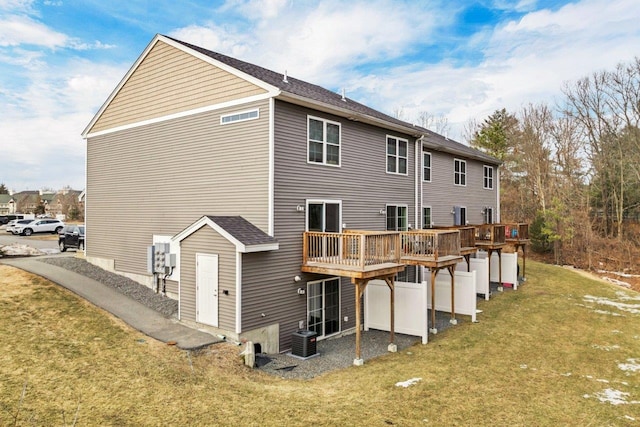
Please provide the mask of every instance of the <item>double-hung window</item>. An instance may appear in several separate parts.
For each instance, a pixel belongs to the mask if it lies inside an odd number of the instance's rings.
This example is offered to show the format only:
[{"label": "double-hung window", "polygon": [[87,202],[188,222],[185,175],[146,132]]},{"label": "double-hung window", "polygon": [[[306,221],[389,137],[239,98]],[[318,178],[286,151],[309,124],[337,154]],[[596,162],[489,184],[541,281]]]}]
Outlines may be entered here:
[{"label": "double-hung window", "polygon": [[387,223],[386,227],[387,231],[408,231],[407,205],[387,205]]},{"label": "double-hung window", "polygon": [[466,161],[458,159],[454,159],[454,184],[460,186],[466,186]]},{"label": "double-hung window", "polygon": [[429,205],[429,207],[423,207],[422,210],[422,219],[423,219],[422,223],[422,227],[423,229],[427,229],[432,227],[432,209]]},{"label": "double-hung window", "polygon": [[483,170],[483,188],[486,189],[493,189],[493,173],[494,169],[490,166],[484,165]]},{"label": "double-hung window", "polygon": [[391,136],[387,136],[387,173],[407,175],[408,153],[408,141]]},{"label": "double-hung window", "polygon": [[423,151],[423,181],[428,182],[432,181],[431,180],[432,172],[431,166],[432,158],[431,153]]},{"label": "double-hung window", "polygon": [[340,123],[330,121],[314,117],[308,117],[308,162],[334,166],[340,166],[341,127]]},{"label": "double-hung window", "polygon": [[493,208],[491,207],[486,207],[484,208],[483,219],[485,224],[491,224],[494,222],[493,219]]}]

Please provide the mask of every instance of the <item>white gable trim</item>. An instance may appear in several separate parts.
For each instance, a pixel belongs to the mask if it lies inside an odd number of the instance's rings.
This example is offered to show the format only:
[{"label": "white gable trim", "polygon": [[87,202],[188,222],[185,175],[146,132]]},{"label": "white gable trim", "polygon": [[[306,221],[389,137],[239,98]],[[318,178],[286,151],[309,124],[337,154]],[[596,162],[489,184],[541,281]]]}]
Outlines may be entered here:
[{"label": "white gable trim", "polygon": [[264,89],[268,92],[268,96],[277,96],[281,91],[277,88],[227,65],[187,47],[184,45],[159,34],[155,36],[115,88],[93,118],[85,128],[82,133],[83,138],[87,138],[89,130],[94,126],[109,105],[122,88],[155,46],[160,41],[226,71],[255,85]]},{"label": "white gable trim", "polygon": [[254,245],[246,245],[238,240],[221,227],[207,216],[203,216],[203,217],[172,238],[172,242],[180,242],[204,226],[209,226],[215,231],[235,246],[238,253],[246,253],[266,251],[275,250],[279,249],[279,243],[276,242],[268,244]]},{"label": "white gable trim", "polygon": [[218,104],[180,112],[168,115],[145,120],[99,131],[90,133],[86,135],[82,134],[84,138],[89,138],[99,136],[143,126],[162,122],[197,114],[214,111],[230,107],[272,98],[270,94],[263,94],[230,101]]}]

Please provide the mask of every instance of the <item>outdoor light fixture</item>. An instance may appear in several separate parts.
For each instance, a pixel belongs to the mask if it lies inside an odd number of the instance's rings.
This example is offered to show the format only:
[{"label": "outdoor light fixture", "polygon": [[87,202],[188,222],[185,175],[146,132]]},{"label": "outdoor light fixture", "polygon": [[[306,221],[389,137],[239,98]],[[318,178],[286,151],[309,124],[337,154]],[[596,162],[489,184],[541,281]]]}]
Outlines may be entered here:
[{"label": "outdoor light fixture", "polygon": [[296,206],[296,211],[299,212],[304,212],[305,208],[303,207],[305,206],[299,205]]},{"label": "outdoor light fixture", "polygon": [[379,213],[381,215],[385,215],[386,213],[386,208],[384,208],[380,210]]}]

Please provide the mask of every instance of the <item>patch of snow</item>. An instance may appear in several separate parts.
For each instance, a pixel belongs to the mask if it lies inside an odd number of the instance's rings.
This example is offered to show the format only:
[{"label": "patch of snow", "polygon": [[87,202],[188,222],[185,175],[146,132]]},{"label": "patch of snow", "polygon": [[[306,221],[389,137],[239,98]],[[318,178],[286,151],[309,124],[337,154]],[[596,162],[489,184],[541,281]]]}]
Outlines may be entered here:
[{"label": "patch of snow", "polygon": [[560,375],[567,377],[568,377],[572,375],[572,373],[570,372],[566,373]]},{"label": "patch of snow", "polygon": [[522,369],[526,369],[529,367],[525,364],[521,364],[520,367]]},{"label": "patch of snow", "polygon": [[608,383],[611,381],[604,379],[596,379],[597,382]]},{"label": "patch of snow", "polygon": [[631,285],[629,283],[616,279],[608,277],[601,277],[606,281],[615,284],[615,285],[631,289]]},{"label": "patch of snow", "polygon": [[627,359],[627,363],[619,363],[618,366],[620,370],[635,372],[640,371],[640,361],[637,359]]},{"label": "patch of snow", "polygon": [[23,244],[13,243],[10,245],[4,246],[0,246],[0,253],[6,256],[34,256],[43,255],[44,252],[35,248]]},{"label": "patch of snow", "polygon": [[594,310],[595,313],[602,314],[610,315],[614,317],[624,317],[623,315],[618,313],[602,310]]},{"label": "patch of snow", "polygon": [[618,345],[606,346],[602,346],[595,344],[591,347],[598,349],[606,351],[608,351],[620,349],[620,346]]},{"label": "patch of snow", "polygon": [[[585,295],[583,298],[585,301],[615,308],[621,311],[625,311],[634,314],[640,314],[640,304],[629,304],[611,300],[607,298],[601,297],[597,297],[589,295]],[[625,294],[621,294],[625,297],[620,297],[626,300],[631,299]]]},{"label": "patch of snow", "polygon": [[[623,392],[618,390],[610,389],[606,389],[602,391],[595,393],[593,397],[599,400],[604,403],[609,403],[613,405],[628,404],[627,398],[631,393]],[[589,398],[589,395],[585,395],[584,397]]]},{"label": "patch of snow", "polygon": [[402,387],[406,388],[417,383],[423,379],[421,378],[412,378],[403,382],[398,382],[394,385],[398,387]]},{"label": "patch of snow", "polygon": [[630,416],[626,415],[625,414],[624,418],[631,421],[635,421],[636,419]]}]

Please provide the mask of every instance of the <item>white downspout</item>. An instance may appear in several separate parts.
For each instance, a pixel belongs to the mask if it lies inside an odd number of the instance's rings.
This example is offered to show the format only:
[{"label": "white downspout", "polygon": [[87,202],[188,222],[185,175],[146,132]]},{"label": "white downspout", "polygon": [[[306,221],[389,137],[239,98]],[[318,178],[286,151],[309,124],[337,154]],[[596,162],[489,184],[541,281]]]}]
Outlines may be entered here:
[{"label": "white downspout", "polygon": [[496,196],[496,205],[497,209],[496,221],[497,223],[501,223],[501,215],[500,194],[500,185],[501,167],[499,164],[496,168],[497,171],[496,176],[497,174]]},{"label": "white downspout", "polygon": [[415,229],[422,229],[421,225],[420,206],[419,204],[420,200],[420,196],[419,192],[420,188],[419,184],[420,182],[420,163],[419,159],[421,150],[422,136],[417,138],[415,144],[415,195],[414,193],[415,201],[414,205],[415,207]]}]

